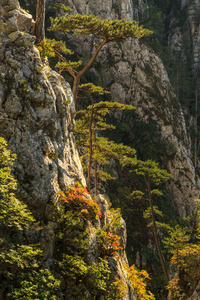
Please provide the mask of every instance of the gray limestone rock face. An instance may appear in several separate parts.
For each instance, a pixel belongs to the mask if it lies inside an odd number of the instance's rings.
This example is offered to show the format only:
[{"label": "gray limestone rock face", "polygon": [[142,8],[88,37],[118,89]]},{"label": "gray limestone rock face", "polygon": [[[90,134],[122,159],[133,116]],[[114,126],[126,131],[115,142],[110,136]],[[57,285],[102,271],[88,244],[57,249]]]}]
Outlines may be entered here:
[{"label": "gray limestone rock face", "polygon": [[99,194],[95,199],[95,201],[96,201],[99,206],[100,204],[101,218],[102,219],[100,219],[102,227],[105,227],[107,222],[108,205],[107,201],[103,195]]},{"label": "gray limestone rock face", "polygon": [[[108,257],[108,262],[109,268],[111,272],[110,278],[113,279],[118,278],[124,285],[126,291],[124,295],[123,300],[136,300],[137,298],[135,294],[134,290],[126,271],[126,266],[128,266],[128,262],[125,251],[127,240],[126,224],[122,217],[120,218],[118,227],[113,226],[113,221],[116,217],[115,213],[110,210],[105,194],[98,194],[95,200],[100,206],[101,215],[100,219],[96,227],[101,228],[113,234],[117,234],[120,238],[119,240],[121,249],[118,250],[119,256]],[[88,253],[88,258],[91,263],[95,263],[100,254],[99,252],[97,239],[96,234],[96,230],[90,225],[88,233],[90,238],[89,242]],[[104,300],[103,296],[101,299]]]},{"label": "gray limestone rock face", "polygon": [[34,45],[35,38],[32,34],[34,22],[31,16],[20,8],[18,1],[10,0],[1,2],[0,7],[1,16],[0,21],[0,27],[6,29],[0,35],[0,86],[0,135],[4,137],[9,143],[10,147],[17,155],[14,172],[19,183],[18,190],[18,197],[28,203],[29,207],[34,207],[34,214],[38,217],[44,217],[48,220],[51,220],[52,214],[50,207],[52,203],[57,201],[59,191],[78,181],[85,185],[85,181],[71,128],[73,127],[73,120],[71,113],[74,109],[73,97],[69,84],[65,82],[63,78],[44,64],[41,61],[38,49]]},{"label": "gray limestone rock face", "polygon": [[[160,58],[155,54],[151,48],[146,45],[140,40],[130,38],[123,42],[106,44],[97,57],[97,62],[98,70],[93,66],[90,72],[91,76],[101,85],[110,91],[112,100],[122,103],[131,104],[136,107],[136,113],[140,120],[148,124],[150,119],[155,121],[162,138],[158,139],[158,144],[166,144],[167,150],[161,158],[162,162],[162,167],[167,169],[174,177],[167,186],[170,193],[174,206],[179,217],[192,213],[195,206],[195,199],[199,198],[200,184],[199,178],[195,175],[195,169],[192,160],[191,145],[191,141],[186,129],[185,121],[182,110],[170,84],[167,73]],[[101,18],[124,18],[128,20],[133,20],[134,16],[129,11],[133,11],[132,3],[123,0],[115,2],[107,2],[107,7],[106,14],[103,9],[104,1],[100,1],[93,6],[93,1],[69,0],[64,0],[65,4],[69,6],[76,12],[93,14],[97,15]],[[75,44],[81,59],[86,61],[89,55],[93,53],[95,49],[94,41],[88,37],[68,37],[71,42]],[[118,9],[115,9],[115,15],[113,12],[116,3]]]},{"label": "gray limestone rock face", "polygon": [[[172,46],[173,49],[181,51],[184,59],[185,59],[189,53],[189,60],[191,63],[194,74],[199,71],[200,63],[199,57],[200,43],[200,21],[199,17],[200,11],[200,2],[197,0],[190,1],[188,0],[181,0],[183,1],[177,2],[176,7],[172,5],[167,17],[168,27],[167,33],[168,39],[168,44]],[[187,45],[190,45],[189,51],[187,54]],[[179,12],[177,15],[177,11]]]}]

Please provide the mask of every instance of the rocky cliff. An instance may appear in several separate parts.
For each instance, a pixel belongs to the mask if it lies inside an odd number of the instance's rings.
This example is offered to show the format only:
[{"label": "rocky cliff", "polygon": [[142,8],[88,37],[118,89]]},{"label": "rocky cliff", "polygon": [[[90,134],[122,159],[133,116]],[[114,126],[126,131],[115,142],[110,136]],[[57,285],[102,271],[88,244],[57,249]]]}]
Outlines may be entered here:
[{"label": "rocky cliff", "polygon": [[193,66],[193,71],[197,71],[199,68],[199,54],[200,42],[199,38],[200,22],[199,23],[200,6],[199,1],[194,0],[194,1],[183,0],[181,1],[176,1],[171,5],[169,7],[169,13],[166,17],[166,26],[167,30],[168,44],[174,46],[172,47],[176,49],[180,49],[184,39],[187,41],[187,46],[185,45],[185,49],[181,49],[185,56],[186,55],[185,51],[187,47],[189,50],[190,60]]},{"label": "rocky cliff", "polygon": [[31,16],[27,13],[20,9],[19,4],[15,1],[11,1],[7,6],[5,2],[1,9],[2,16],[0,24],[1,37],[0,44],[1,93],[0,100],[1,105],[0,110],[0,135],[4,137],[8,140],[10,147],[18,156],[18,160],[15,167],[15,173],[20,184],[19,188],[20,194],[27,202],[36,209],[38,215],[48,217],[48,205],[51,200],[56,200],[58,190],[72,184],[75,180],[85,183],[77,151],[75,147],[73,137],[69,130],[72,120],[70,112],[74,110],[73,101],[69,85],[53,71],[47,66],[43,66],[40,57],[39,52],[34,45],[35,38],[32,34],[34,23]]},{"label": "rocky cliff", "polygon": [[[55,243],[54,230],[46,225],[53,225],[54,204],[58,202],[58,192],[65,189],[77,181],[85,185],[85,181],[72,133],[70,131],[73,121],[71,114],[74,110],[73,98],[69,84],[59,75],[50,69],[48,63],[42,64],[38,50],[34,45],[34,22],[31,15],[21,9],[17,0],[2,0],[0,8],[0,135],[6,138],[12,151],[17,153],[18,158],[15,164],[14,173],[19,183],[18,188],[18,197],[28,204],[36,218],[41,220],[45,225],[39,240],[43,243],[45,263],[49,266],[53,258]],[[147,44],[134,39],[106,46],[99,55],[96,63],[90,71],[90,75],[99,84],[110,90],[112,100],[136,106],[136,115],[140,121],[149,124],[150,120],[154,120],[159,133],[157,144],[165,144],[165,151],[160,158],[161,165],[172,174],[173,178],[168,187],[177,215],[181,217],[189,214],[193,211],[195,198],[199,198],[200,182],[196,175],[192,160],[191,143],[187,130],[182,110],[170,84],[167,73],[161,60]],[[75,12],[96,14],[102,18],[123,18],[127,20],[138,19],[138,10],[133,7],[133,2],[129,0],[103,1],[64,0],[65,4],[71,7]],[[67,38],[76,45],[78,53],[81,59],[86,60],[89,54],[94,51],[93,41],[89,38]],[[126,260],[123,253],[123,259],[119,261],[110,259],[110,265],[116,274],[125,282],[130,290],[123,299],[135,299],[135,296],[122,265]],[[176,18],[170,17],[170,26],[169,43],[174,44],[179,40],[179,31]],[[191,28],[191,37],[197,36],[193,41],[194,54],[198,48],[198,24],[194,22],[194,18],[188,13],[188,22]],[[97,247],[94,228],[92,226],[89,253],[91,261],[96,259]],[[126,240],[125,228],[123,223],[121,237],[124,249]],[[187,6],[187,1],[182,1],[181,9],[189,7],[195,11],[194,6]],[[103,214],[105,221],[101,226],[106,226],[107,207]],[[100,200],[102,208],[106,203],[104,199]],[[198,57],[194,56],[194,62],[198,63]],[[134,127],[131,137],[134,141]],[[194,2],[197,11],[198,3]],[[129,119],[130,125],[133,120]]]},{"label": "rocky cliff", "polygon": [[[78,182],[85,186],[85,180],[73,136],[70,130],[73,124],[72,112],[74,112],[74,104],[71,90],[69,84],[57,73],[51,70],[48,64],[42,63],[38,49],[34,46],[35,38],[33,34],[34,30],[34,22],[31,15],[21,9],[17,0],[3,0],[0,4],[0,135],[8,141],[9,147],[17,156],[14,168],[14,174],[18,182],[17,197],[28,205],[36,219],[44,226],[41,233],[30,239],[41,243],[43,250],[43,264],[49,268],[54,260],[54,254],[56,240],[55,233],[56,224],[54,216],[55,206],[58,200],[58,192]],[[114,279],[117,275],[128,287],[123,299],[136,299],[135,295],[123,266],[127,261],[124,251],[126,240],[126,228],[124,223],[121,219],[120,233],[122,249],[121,254],[122,259],[110,258],[109,263]],[[96,238],[96,230],[105,227],[112,213],[109,212],[106,200],[101,196],[98,201],[102,209],[102,219],[97,222],[96,227],[90,226],[89,233],[90,240],[87,255],[90,263],[96,262],[99,254]],[[74,299],[68,295],[65,291],[65,299]],[[91,299],[89,295],[87,299]]]},{"label": "rocky cliff", "polygon": [[[136,106],[136,113],[140,120],[148,123],[151,118],[156,122],[158,130],[162,137],[158,139],[158,144],[163,144],[167,145],[165,153],[162,156],[162,165],[173,175],[173,179],[168,187],[173,203],[178,215],[181,217],[191,213],[194,207],[194,200],[199,197],[200,182],[196,175],[192,160],[191,145],[190,137],[187,132],[183,112],[170,84],[167,73],[160,59],[149,46],[133,38],[123,42],[115,43],[105,46],[97,58],[97,62],[91,70],[92,76],[96,81],[109,90],[113,101],[118,101]],[[64,3],[75,11],[73,12],[94,14],[100,16],[100,18],[124,18],[128,20],[138,19],[138,10],[133,7],[133,2],[124,0],[104,2],[105,1],[73,1],[65,0]],[[94,49],[93,40],[68,36],[71,42],[75,44],[81,59],[85,59]],[[142,1],[139,2],[139,7],[142,7]]]}]

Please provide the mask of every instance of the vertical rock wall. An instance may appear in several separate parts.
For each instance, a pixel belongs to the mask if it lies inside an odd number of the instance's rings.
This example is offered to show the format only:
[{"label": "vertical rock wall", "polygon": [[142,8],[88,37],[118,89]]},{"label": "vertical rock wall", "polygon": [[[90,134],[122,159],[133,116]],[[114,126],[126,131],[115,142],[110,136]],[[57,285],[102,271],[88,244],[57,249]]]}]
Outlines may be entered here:
[{"label": "vertical rock wall", "polygon": [[[97,57],[98,73],[94,65],[90,72],[91,72],[98,83],[110,90],[113,101],[130,104],[136,106],[136,112],[141,121],[148,123],[150,118],[154,120],[157,124],[158,129],[161,135],[161,140],[158,138],[158,145],[164,143],[167,145],[167,150],[161,158],[162,162],[162,167],[167,169],[174,176],[168,187],[173,203],[178,215],[181,217],[191,213],[194,207],[194,200],[199,197],[200,184],[199,180],[196,176],[192,160],[191,145],[191,141],[187,131],[185,122],[182,110],[170,84],[167,73],[160,58],[153,51],[153,50],[140,40],[134,39],[130,39],[124,42],[112,43],[106,45]],[[102,18],[124,18],[127,20],[133,20],[135,11],[131,2],[124,0],[112,1],[106,2],[107,5],[106,12],[104,0],[99,2],[74,0],[65,0],[64,3],[72,8],[74,12],[94,14]],[[90,38],[76,37],[69,37],[71,42],[75,44],[81,59],[87,59],[87,55],[92,53],[95,49],[94,43]]]},{"label": "vertical rock wall", "polygon": [[7,139],[10,147],[18,156],[15,166],[15,174],[19,183],[19,197],[29,204],[30,207],[34,207],[34,213],[41,217],[46,213],[47,220],[51,216],[47,214],[48,208],[52,200],[56,201],[57,193],[60,189],[72,184],[76,181],[80,182],[84,185],[85,181],[78,155],[75,145],[73,136],[70,130],[72,123],[71,113],[74,109],[74,105],[70,87],[58,74],[50,69],[48,65],[43,65],[41,61],[38,49],[34,45],[35,38],[32,34],[34,27],[34,23],[31,16],[20,8],[18,2],[13,0],[1,2],[0,7],[0,95],[0,135]]}]

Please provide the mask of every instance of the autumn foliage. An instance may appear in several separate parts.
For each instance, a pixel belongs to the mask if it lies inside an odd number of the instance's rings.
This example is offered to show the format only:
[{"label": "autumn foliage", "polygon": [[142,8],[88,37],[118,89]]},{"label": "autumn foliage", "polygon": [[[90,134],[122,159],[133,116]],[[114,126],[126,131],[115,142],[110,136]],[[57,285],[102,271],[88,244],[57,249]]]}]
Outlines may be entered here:
[{"label": "autumn foliage", "polygon": [[134,289],[138,299],[143,300],[155,300],[155,298],[153,294],[149,291],[147,291],[147,285],[146,281],[152,279],[148,276],[150,275],[144,270],[138,271],[136,267],[133,265],[130,267],[129,268],[127,264],[125,267],[126,270],[132,285]]},{"label": "autumn foliage", "polygon": [[91,199],[88,193],[87,189],[79,185],[80,186],[72,186],[67,188],[66,192],[61,192],[60,195],[60,201],[62,201],[67,211],[71,210],[75,213],[73,214],[76,215],[80,217],[88,220],[92,222],[94,224],[98,217],[101,217],[101,212],[100,214],[99,206],[95,201]]},{"label": "autumn foliage", "polygon": [[112,234],[112,233],[101,230],[99,230],[97,234],[97,239],[99,247],[100,252],[102,257],[111,256],[112,256],[117,252],[122,249],[123,249],[120,244],[120,237],[116,234]]}]

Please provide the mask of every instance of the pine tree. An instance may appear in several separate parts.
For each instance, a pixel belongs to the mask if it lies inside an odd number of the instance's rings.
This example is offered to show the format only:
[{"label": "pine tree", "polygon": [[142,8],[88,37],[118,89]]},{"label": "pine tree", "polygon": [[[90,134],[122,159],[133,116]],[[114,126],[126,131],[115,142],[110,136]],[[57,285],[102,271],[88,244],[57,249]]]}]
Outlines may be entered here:
[{"label": "pine tree", "polygon": [[72,15],[67,12],[64,16],[59,17],[55,18],[56,19],[51,18],[52,25],[49,31],[64,32],[68,33],[72,31],[76,34],[83,35],[88,35],[92,36],[96,43],[98,43],[94,52],[89,60],[83,68],[79,71],[75,71],[71,65],[66,60],[62,63],[62,67],[69,72],[74,77],[73,90],[74,99],[76,100],[78,88],[80,81],[81,76],[90,68],[103,46],[111,42],[119,41],[127,39],[131,37],[137,38],[139,39],[143,37],[148,36],[152,33],[152,31],[145,29],[141,26],[136,21],[114,20],[102,20],[98,17],[93,15],[84,15],[78,14]]},{"label": "pine tree", "polygon": [[135,108],[129,105],[125,105],[120,103],[114,102],[102,101],[94,104],[93,94],[102,95],[106,92],[101,87],[93,85],[92,83],[88,83],[80,86],[80,89],[85,91],[91,102],[91,105],[86,108],[88,109],[77,112],[77,114],[82,116],[76,121],[75,133],[78,133],[77,143],[81,148],[82,155],[82,159],[87,167],[88,178],[87,179],[87,189],[90,190],[91,175],[92,161],[95,180],[95,194],[97,194],[98,178],[104,181],[115,178],[110,174],[102,169],[100,171],[99,165],[104,166],[110,163],[111,158],[117,159],[120,163],[124,165],[128,164],[135,163],[135,157],[136,151],[130,147],[115,143],[102,136],[98,136],[98,133],[104,130],[109,129],[114,129],[114,126],[106,123],[105,118],[111,111],[116,110],[131,110]]},{"label": "pine tree", "polygon": [[[194,244],[190,242],[192,241],[191,231],[189,227],[181,227],[180,225],[176,225],[175,227],[170,229],[170,233],[169,237],[165,238],[163,242],[165,247],[172,256],[170,260],[170,266],[176,270],[176,274],[170,281],[168,284],[168,288],[170,289],[172,294],[171,299],[177,299],[177,295],[183,293],[183,292],[188,294],[190,291],[194,289],[199,282],[200,278],[200,266],[199,257],[200,247],[199,243]],[[197,233],[198,235],[198,228]]]},{"label": "pine tree", "polygon": [[169,277],[164,258],[162,253],[158,235],[158,232],[155,217],[155,212],[153,204],[153,198],[155,195],[158,196],[162,196],[162,192],[158,189],[154,189],[154,187],[161,185],[160,184],[165,182],[169,180],[172,176],[165,170],[161,170],[156,162],[151,160],[143,161],[139,161],[139,159],[136,165],[136,168],[134,168],[134,172],[139,176],[143,176],[145,184],[147,189],[144,192],[139,190],[136,190],[131,193],[132,197],[135,197],[142,200],[147,200],[149,203],[151,211],[152,224],[153,232],[157,250],[163,270],[167,282],[169,282]]}]

